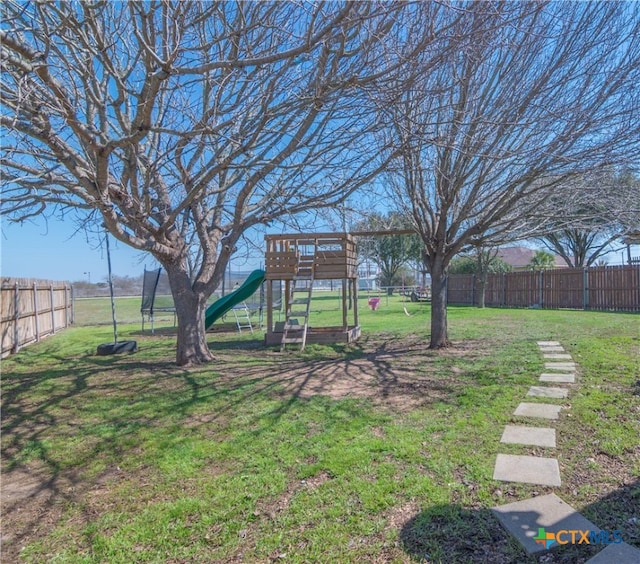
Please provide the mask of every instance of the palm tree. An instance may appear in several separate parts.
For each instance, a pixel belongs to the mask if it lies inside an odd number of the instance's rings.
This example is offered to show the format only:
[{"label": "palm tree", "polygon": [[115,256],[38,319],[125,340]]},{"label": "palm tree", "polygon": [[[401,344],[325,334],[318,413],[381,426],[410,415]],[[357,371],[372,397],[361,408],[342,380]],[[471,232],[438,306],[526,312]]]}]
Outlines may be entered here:
[{"label": "palm tree", "polygon": [[538,250],[532,258],[529,264],[529,269],[534,271],[551,269],[556,266],[555,261],[555,256],[552,254],[542,250]]}]

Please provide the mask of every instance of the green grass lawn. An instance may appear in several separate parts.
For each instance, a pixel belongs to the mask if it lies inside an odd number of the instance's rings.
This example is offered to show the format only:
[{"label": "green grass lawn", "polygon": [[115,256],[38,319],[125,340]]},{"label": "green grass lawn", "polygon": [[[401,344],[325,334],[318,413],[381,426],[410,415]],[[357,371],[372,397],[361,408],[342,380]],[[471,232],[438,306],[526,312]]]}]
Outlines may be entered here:
[{"label": "green grass lawn", "polygon": [[[105,325],[73,327],[2,361],[3,561],[48,562],[413,562],[532,562],[491,515],[490,507],[553,491],[603,529],[620,529],[627,543],[640,547],[640,528],[634,522],[640,503],[640,319],[639,315],[562,311],[449,308],[451,349],[427,350],[429,305],[384,298],[378,312],[368,310],[365,295],[360,299],[363,339],[351,345],[309,346],[305,351],[265,349],[261,332],[214,332],[209,341],[217,360],[210,366],[184,370],[173,365],[175,338],[170,317],[153,336],[140,330],[138,301],[117,300],[120,339],[137,339],[140,351],[128,356],[96,357],[96,345],[112,340],[109,306],[83,300],[76,302],[76,317]],[[499,444],[502,431],[544,367],[536,340],[559,340],[579,364],[579,377],[557,423],[558,447],[552,455],[559,460],[563,485],[555,488],[492,481],[493,467],[497,453],[550,455],[543,449]],[[331,325],[341,318],[340,303],[334,294],[314,298],[310,324]],[[556,551],[548,562],[576,562],[592,553],[583,546]]]}]

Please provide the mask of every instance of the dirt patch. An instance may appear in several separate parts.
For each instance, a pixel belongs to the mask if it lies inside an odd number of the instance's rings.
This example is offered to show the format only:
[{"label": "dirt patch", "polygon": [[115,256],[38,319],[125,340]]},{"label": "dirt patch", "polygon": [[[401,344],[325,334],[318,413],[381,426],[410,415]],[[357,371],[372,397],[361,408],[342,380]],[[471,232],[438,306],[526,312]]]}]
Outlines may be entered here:
[{"label": "dirt patch", "polygon": [[53,479],[47,471],[36,464],[25,467],[8,471],[3,470],[0,490],[2,522],[2,535],[0,539],[0,545],[3,556],[3,562],[18,561],[18,553],[21,547],[48,530],[57,522],[62,512],[61,505],[56,503],[57,499],[72,487],[70,480],[58,479]]},{"label": "dirt patch", "polygon": [[258,503],[254,516],[257,517],[266,517],[272,520],[276,519],[279,514],[287,510],[292,499],[299,492],[305,489],[313,489],[318,487],[332,479],[331,475],[327,472],[323,470],[316,474],[305,479],[297,480],[291,480],[283,493],[274,499],[268,500],[264,500]]},{"label": "dirt patch", "polygon": [[393,507],[384,514],[383,516],[386,521],[385,530],[401,531],[402,527],[419,513],[419,505],[413,500],[410,501],[399,506]]},{"label": "dirt patch", "polygon": [[27,469],[18,469],[10,472],[3,472],[2,481],[0,488],[2,503],[2,513],[17,505],[41,499],[47,500],[54,492],[45,475],[39,472],[34,472]]},{"label": "dirt patch", "polygon": [[[358,398],[366,399],[377,405],[399,410],[411,409],[438,401],[449,401],[465,383],[460,378],[465,372],[450,360],[464,357],[466,361],[472,361],[488,354],[489,350],[480,340],[455,343],[447,349],[431,350],[423,339],[410,335],[405,338],[384,340],[364,339],[358,343],[358,354],[353,358],[343,358],[306,362],[295,360],[290,357],[273,353],[267,357],[267,364],[245,372],[248,377],[260,377],[262,389],[273,387],[283,397],[293,397],[308,398],[321,395],[335,399]],[[226,358],[219,358],[221,375],[229,374],[228,381],[231,386],[237,379],[237,371],[223,368]]]}]

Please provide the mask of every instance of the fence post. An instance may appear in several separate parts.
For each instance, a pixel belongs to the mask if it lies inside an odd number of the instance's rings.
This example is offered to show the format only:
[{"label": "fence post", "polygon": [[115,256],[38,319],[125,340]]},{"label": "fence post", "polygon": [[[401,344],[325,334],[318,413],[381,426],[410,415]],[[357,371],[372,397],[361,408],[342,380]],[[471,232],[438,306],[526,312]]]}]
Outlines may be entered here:
[{"label": "fence post", "polygon": [[475,274],[472,274],[471,283],[472,287],[471,298],[471,305],[474,306],[475,304],[475,288],[476,278]]},{"label": "fence post", "polygon": [[506,273],[502,272],[502,301],[501,305],[506,307]]},{"label": "fence post", "polygon": [[19,285],[16,281],[14,288],[14,339],[13,352],[14,354],[18,352],[20,347],[19,338],[19,329],[18,325],[19,321]]},{"label": "fence post", "polygon": [[583,268],[583,309],[585,310],[589,309],[589,273],[587,268]]},{"label": "fence post", "polygon": [[75,324],[75,302],[74,287],[72,284],[70,288],[71,309],[71,325]]},{"label": "fence post", "polygon": [[544,288],[544,270],[540,270],[538,281],[539,291],[539,296],[538,303],[539,301],[539,306],[542,310],[544,303],[544,294],[543,296]]},{"label": "fence post", "polygon": [[64,293],[64,327],[67,328],[69,324],[69,318],[68,297],[68,288],[66,284],[65,284],[63,289]]},{"label": "fence post", "polygon": [[56,329],[55,322],[55,316],[54,297],[54,293],[53,284],[50,284],[50,293],[51,307],[52,329],[52,334],[55,334]]},{"label": "fence post", "polygon": [[39,319],[39,313],[37,288],[37,284],[35,281],[33,284],[33,289],[34,297],[33,295],[34,313],[35,324],[36,338],[36,342],[40,342]]}]

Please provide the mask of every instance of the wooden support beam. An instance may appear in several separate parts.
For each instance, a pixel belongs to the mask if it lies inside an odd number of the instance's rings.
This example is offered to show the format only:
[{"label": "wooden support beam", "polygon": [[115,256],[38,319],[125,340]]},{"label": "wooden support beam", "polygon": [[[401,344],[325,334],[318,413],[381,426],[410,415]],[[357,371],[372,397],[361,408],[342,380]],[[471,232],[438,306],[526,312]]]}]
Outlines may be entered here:
[{"label": "wooden support beam", "polygon": [[394,229],[392,230],[386,230],[364,231],[360,231],[350,232],[350,235],[356,237],[375,237],[380,236],[399,235],[403,235],[418,234],[414,229]]},{"label": "wooden support beam", "polygon": [[346,279],[342,279],[342,302],[343,324],[343,330],[346,331],[348,327],[348,310],[347,299],[348,299],[347,295],[349,291],[347,281]]},{"label": "wooden support beam", "polygon": [[354,325],[359,326],[358,302],[358,279],[352,279],[351,281],[353,285],[353,289],[354,311]]},{"label": "wooden support beam", "polygon": [[316,240],[320,246],[324,243],[323,238],[332,242],[348,241],[355,237],[366,237],[396,235],[408,235],[417,233],[415,229],[389,229],[387,230],[355,231],[347,233],[288,234],[276,235],[265,235],[265,239],[268,243],[271,242],[286,240],[300,244],[312,244]]},{"label": "wooden support beam", "polygon": [[267,280],[267,321],[266,319],[267,327],[267,334],[272,333],[273,329],[273,280]]}]

